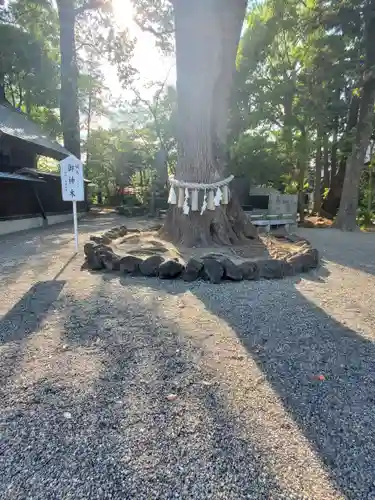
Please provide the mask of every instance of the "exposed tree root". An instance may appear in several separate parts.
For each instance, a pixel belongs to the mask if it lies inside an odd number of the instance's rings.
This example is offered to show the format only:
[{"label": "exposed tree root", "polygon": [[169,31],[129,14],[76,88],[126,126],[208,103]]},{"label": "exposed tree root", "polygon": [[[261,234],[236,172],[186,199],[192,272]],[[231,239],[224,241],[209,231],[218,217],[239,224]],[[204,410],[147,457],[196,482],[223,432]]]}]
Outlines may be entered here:
[{"label": "exposed tree root", "polygon": [[159,231],[162,237],[176,244],[182,245],[186,247],[208,247],[217,245],[222,246],[238,245],[246,243],[249,239],[253,239],[257,238],[257,230],[248,219],[237,201],[234,197],[230,202],[228,206],[222,206],[218,207],[213,211],[206,210],[201,216],[199,212],[192,212],[187,216],[183,214],[182,210],[176,207],[171,207],[168,211],[164,227]]}]

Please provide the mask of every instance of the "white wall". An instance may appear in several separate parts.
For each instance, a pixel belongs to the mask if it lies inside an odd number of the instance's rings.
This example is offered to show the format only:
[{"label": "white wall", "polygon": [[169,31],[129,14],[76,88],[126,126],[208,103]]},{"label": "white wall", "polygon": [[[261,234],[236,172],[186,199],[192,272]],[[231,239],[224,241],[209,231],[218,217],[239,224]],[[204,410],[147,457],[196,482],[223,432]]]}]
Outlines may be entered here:
[{"label": "white wall", "polygon": [[[42,217],[31,217],[29,218],[12,220],[0,221],[0,235],[4,235],[17,232],[36,228],[40,228],[44,226]],[[60,223],[69,221],[73,219],[73,214],[60,214],[58,215],[53,215],[47,216],[48,226]],[[78,218],[82,217],[82,214],[78,214]]]}]

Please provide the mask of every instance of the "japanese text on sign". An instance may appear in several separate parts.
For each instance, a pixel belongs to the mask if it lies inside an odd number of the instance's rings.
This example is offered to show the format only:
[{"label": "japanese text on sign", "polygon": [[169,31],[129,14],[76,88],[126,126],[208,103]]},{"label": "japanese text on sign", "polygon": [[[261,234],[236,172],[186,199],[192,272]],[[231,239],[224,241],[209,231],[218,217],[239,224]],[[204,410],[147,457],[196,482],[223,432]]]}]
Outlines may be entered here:
[{"label": "japanese text on sign", "polygon": [[69,156],[60,162],[61,173],[62,191],[62,197],[64,201],[84,201],[84,188],[83,169],[83,165],[80,160],[73,156]]}]

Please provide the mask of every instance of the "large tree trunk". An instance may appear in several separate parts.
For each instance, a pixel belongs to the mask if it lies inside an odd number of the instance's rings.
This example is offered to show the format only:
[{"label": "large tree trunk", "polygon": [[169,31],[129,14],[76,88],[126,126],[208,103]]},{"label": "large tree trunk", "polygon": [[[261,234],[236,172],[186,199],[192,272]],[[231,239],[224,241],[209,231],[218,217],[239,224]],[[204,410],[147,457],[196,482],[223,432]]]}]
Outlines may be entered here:
[{"label": "large tree trunk", "polygon": [[[359,100],[358,95],[352,95],[347,120],[345,135],[341,142],[342,145],[341,150],[341,157],[339,167],[335,175],[332,174],[330,189],[322,205],[322,213],[328,217],[333,218],[336,216],[340,203],[346,167],[346,162],[352,146],[352,132],[356,125],[358,120]],[[337,154],[337,150],[336,148],[335,154]]]},{"label": "large tree trunk", "polygon": [[321,149],[322,144],[321,137],[318,132],[316,153],[315,162],[315,171],[314,194],[314,198],[313,213],[318,214],[320,210],[321,204],[321,173],[322,167],[321,163],[322,153],[322,147]]},{"label": "large tree trunk", "polygon": [[[178,160],[176,168],[176,179],[188,182],[209,183],[224,179],[226,166],[225,155],[229,101],[233,74],[235,69],[235,58],[247,4],[246,0],[189,0],[174,0],[176,40],[177,88],[178,114]],[[254,229],[233,196],[229,205],[219,207],[212,211],[207,210],[202,216],[199,212],[192,212],[187,216],[183,214],[181,208],[173,207],[169,209],[164,229],[164,235],[174,241],[190,246],[208,246],[214,244],[235,244],[255,235]]]},{"label": "large tree trunk", "polygon": [[366,50],[366,69],[364,74],[357,128],[351,154],[347,162],[343,189],[338,216],[335,222],[335,227],[348,231],[353,231],[357,229],[357,215],[360,177],[364,166],[365,156],[370,140],[372,132],[372,123],[374,110],[375,90],[375,10],[371,10],[367,15],[365,42]]},{"label": "large tree trunk", "polygon": [[323,185],[324,189],[325,189],[329,188],[330,182],[329,160],[329,145],[328,136],[327,132],[325,132],[323,138],[323,170],[324,168]]},{"label": "large tree trunk", "polygon": [[74,0],[57,0],[58,7],[60,30],[61,71],[61,88],[60,113],[63,131],[64,144],[67,149],[77,157],[80,158],[80,134],[79,117],[78,94],[78,71],[76,59],[75,34],[75,17]]}]

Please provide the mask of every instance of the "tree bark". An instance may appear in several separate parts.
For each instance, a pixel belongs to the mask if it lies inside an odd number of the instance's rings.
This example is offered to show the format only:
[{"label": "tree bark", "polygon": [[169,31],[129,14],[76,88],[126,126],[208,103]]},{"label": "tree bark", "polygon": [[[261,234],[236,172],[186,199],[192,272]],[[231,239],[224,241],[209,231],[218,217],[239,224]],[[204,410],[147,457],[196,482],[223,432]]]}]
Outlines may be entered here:
[{"label": "tree bark", "polygon": [[351,154],[347,163],[342,194],[338,216],[335,222],[335,227],[347,231],[353,231],[357,229],[357,215],[359,192],[359,184],[362,171],[364,167],[365,157],[372,133],[372,122],[374,110],[375,94],[375,10],[374,7],[366,15],[365,45],[366,49],[365,54],[365,70],[363,82],[357,128]]},{"label": "tree bark", "polygon": [[331,188],[332,181],[334,178],[337,172],[337,163],[338,141],[338,123],[336,123],[334,128],[332,137],[331,156],[330,166],[331,166],[330,178],[330,182],[329,187]]},{"label": "tree bark", "polygon": [[304,190],[306,173],[308,164],[309,157],[309,153],[308,140],[307,133],[304,127],[301,130],[301,150],[300,157],[298,161],[298,201],[299,221],[304,223],[305,215],[305,195]]},{"label": "tree bark", "polygon": [[78,71],[76,59],[75,34],[75,17],[74,0],[58,0],[58,9],[60,29],[61,74],[61,85],[60,114],[63,131],[64,145],[71,153],[80,159],[80,135],[79,116],[78,93]]},{"label": "tree bark", "polygon": [[86,170],[85,175],[87,175],[90,158],[90,152],[91,154],[90,147],[91,132],[92,112],[92,105],[93,91],[92,78],[90,73],[90,84],[88,100],[87,126],[86,148]]},{"label": "tree bark", "polygon": [[314,194],[314,198],[313,213],[318,214],[320,210],[321,204],[321,179],[322,181],[321,174],[322,166],[321,162],[322,156],[322,142],[321,137],[318,132],[316,153],[315,160],[315,171]]},{"label": "tree bark", "polygon": [[[225,175],[225,146],[227,135],[228,112],[232,80],[235,69],[235,59],[247,3],[246,0],[234,0],[230,2],[226,0],[174,0],[174,9],[176,37],[177,92],[178,114],[178,159],[176,169],[176,178],[187,182],[210,183],[223,179]],[[245,215],[236,199],[233,195],[228,206],[221,206],[212,211],[208,210],[202,215],[198,212],[190,212],[188,216],[183,214],[181,208],[173,207],[169,209],[163,231],[165,237],[188,246],[208,246],[214,244],[236,244],[256,235],[256,231]]]},{"label": "tree bark", "polygon": [[329,146],[328,135],[325,131],[323,138],[323,167],[324,171],[323,180],[323,185],[324,189],[325,189],[329,188],[330,182],[329,158]]},{"label": "tree bark", "polygon": [[283,103],[284,111],[284,120],[282,134],[284,142],[286,147],[287,161],[291,170],[293,166],[293,125],[295,122],[293,115],[293,103],[294,93],[286,93],[284,97]]},{"label": "tree bark", "polygon": [[336,216],[340,203],[344,180],[347,160],[351,148],[352,140],[351,136],[358,120],[359,102],[359,97],[356,95],[352,95],[348,113],[347,123],[344,137],[341,142],[343,145],[341,148],[341,157],[339,167],[335,175],[332,174],[330,189],[326,198],[323,202],[321,211],[326,217],[333,218]]}]

